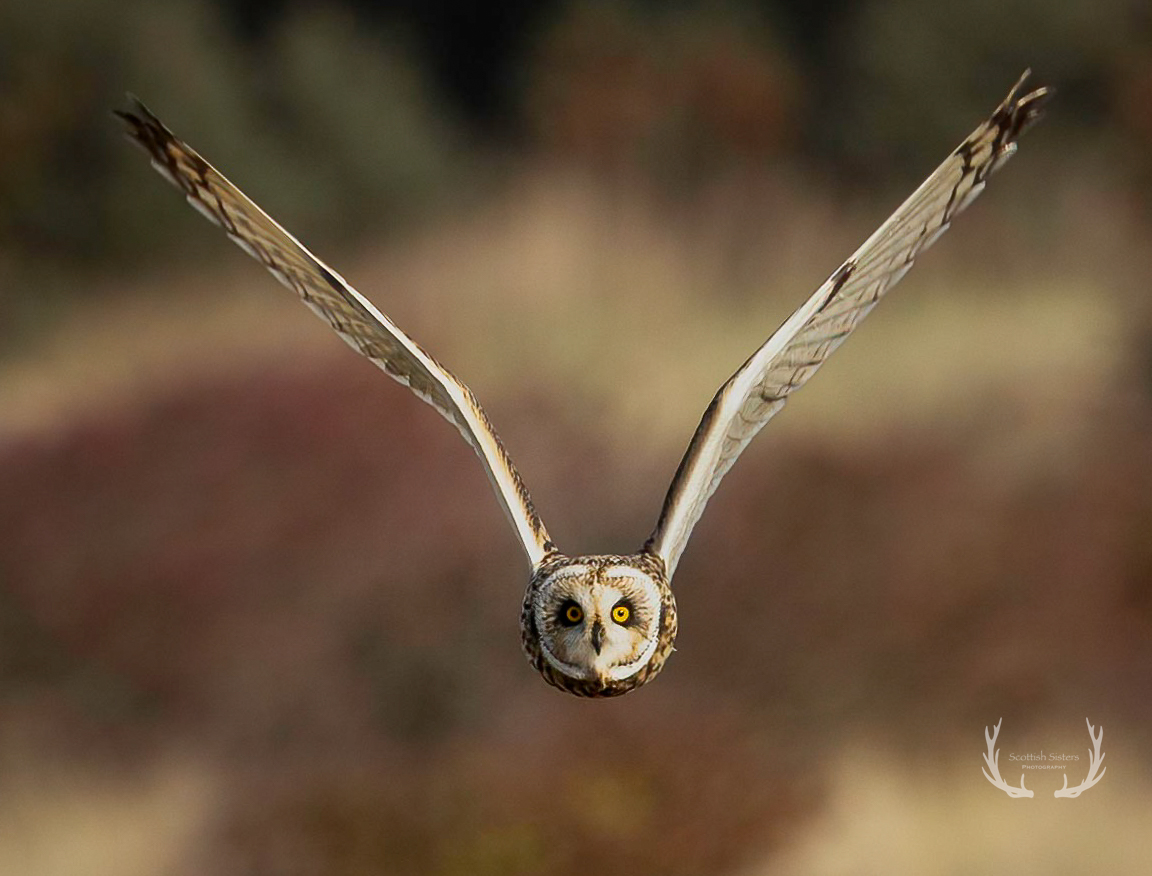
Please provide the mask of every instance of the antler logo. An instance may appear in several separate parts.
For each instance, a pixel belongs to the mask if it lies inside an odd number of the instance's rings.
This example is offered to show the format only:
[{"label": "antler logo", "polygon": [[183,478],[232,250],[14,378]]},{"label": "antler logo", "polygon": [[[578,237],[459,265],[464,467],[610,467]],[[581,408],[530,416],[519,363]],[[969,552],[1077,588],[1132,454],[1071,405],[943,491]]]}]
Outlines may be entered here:
[{"label": "antler logo", "polygon": [[1068,780],[1065,772],[1064,777],[1064,787],[1056,791],[1054,796],[1058,798],[1062,797],[1073,798],[1078,797],[1082,791],[1094,786],[1102,777],[1107,768],[1100,770],[1104,754],[1100,749],[1103,733],[1103,729],[1101,724],[1098,734],[1094,734],[1094,728],[1086,717],[1089,734],[1093,741],[1093,749],[1089,751],[1089,771],[1087,777],[1078,785],[1072,788],[1067,787]]},{"label": "antler logo", "polygon": [[986,726],[985,734],[988,750],[984,757],[988,770],[982,769],[984,776],[996,787],[1001,789],[1009,796],[1015,798],[1034,797],[1034,791],[1024,788],[1024,776],[1022,772],[1019,788],[1008,785],[1000,776],[998,765],[999,750],[994,748],[995,741],[998,735],[1002,721],[1002,717],[995,726],[994,732],[990,735]]},{"label": "antler logo", "polygon": [[[1064,774],[1064,786],[1053,794],[1057,798],[1074,798],[1099,782],[1106,770],[1100,768],[1104,755],[1100,749],[1102,741],[1103,729],[1101,725],[1098,733],[1088,719],[1086,719],[1090,737],[1093,742],[1093,748],[1089,752],[1089,769],[1087,777],[1079,785],[1069,788],[1067,774]],[[1001,778],[998,766],[999,750],[994,748],[1003,718],[997,722],[992,734],[986,726],[985,735],[988,750],[983,756],[988,769],[982,769],[985,778],[992,784],[1013,798],[1034,797],[1034,791],[1025,788],[1023,772],[1019,787],[1011,786]]]}]

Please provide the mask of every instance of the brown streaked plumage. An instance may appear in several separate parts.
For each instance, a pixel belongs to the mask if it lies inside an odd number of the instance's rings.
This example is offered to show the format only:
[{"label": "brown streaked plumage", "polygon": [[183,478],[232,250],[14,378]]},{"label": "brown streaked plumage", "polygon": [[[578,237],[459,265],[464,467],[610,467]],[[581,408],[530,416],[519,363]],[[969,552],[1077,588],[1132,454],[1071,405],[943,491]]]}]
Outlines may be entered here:
[{"label": "brown streaked plumage", "polygon": [[553,544],[514,465],[472,392],[339,276],[304,247],[186,144],[179,140],[137,100],[130,111],[116,113],[126,122],[129,136],[150,154],[154,167],[182,191],[190,203],[297,294],[349,344],[436,409],[457,428],[479,456],[533,570],[521,610],[522,643],[529,660],[551,685],[584,697],[618,696],[658,675],[672,650],[678,624],[670,582],[691,532],[720,481],[755,434],[815,372],[880,299],[982,190],[988,177],[1014,153],[1017,139],[1037,118],[1048,91],[1042,87],[1017,98],[1025,73],[986,122],[980,125],[828,280],[768,339],[720,389],[707,408],[668,490],[655,530],[637,555],[566,557]]},{"label": "brown streaked plumage", "polygon": [[[661,560],[647,552],[628,556],[598,555],[571,558],[556,553],[534,570],[526,592],[521,611],[521,636],[523,648],[531,663],[550,684],[579,696],[590,697],[617,696],[638,687],[659,673],[672,650],[678,626],[675,601]],[[551,660],[540,628],[566,604],[564,594],[550,606],[547,596],[557,576],[574,572],[566,583],[580,596],[584,605],[592,605],[599,590],[611,586],[612,578],[605,574],[613,569],[629,569],[648,576],[653,583],[654,594],[646,606],[651,615],[651,628],[641,641],[651,646],[651,652],[635,672],[622,679],[607,678],[593,674],[582,677],[563,669]],[[636,599],[644,598],[637,592]],[[611,619],[600,618],[605,623]]]}]

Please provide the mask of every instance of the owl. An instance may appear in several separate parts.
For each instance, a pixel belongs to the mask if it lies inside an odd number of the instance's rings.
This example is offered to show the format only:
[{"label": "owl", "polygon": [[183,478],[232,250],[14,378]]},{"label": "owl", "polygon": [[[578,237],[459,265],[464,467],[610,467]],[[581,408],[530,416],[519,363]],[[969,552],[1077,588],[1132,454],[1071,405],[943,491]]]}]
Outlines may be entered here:
[{"label": "owl", "polygon": [[483,409],[469,389],[370,302],[277,223],[134,98],[131,109],[119,113],[129,137],[150,155],[153,168],[185,194],[188,202],[261,263],[355,349],[442,414],[474,449],[526,554],[531,571],[520,615],[523,648],[530,662],[550,685],[582,697],[607,697],[626,693],[657,676],[671,653],[679,623],[670,583],[693,528],[718,484],[754,436],[812,376],[885,294],[909,269],[917,255],[939,238],[983,189],[990,175],[1016,151],[1018,137],[1037,119],[1049,90],[1040,88],[1018,97],[1026,72],[988,119],[974,130],[850,258],[834,270],[828,278],[722,386],[707,407],[674,476],[652,535],[633,555],[565,556],[550,538],[522,480]]}]

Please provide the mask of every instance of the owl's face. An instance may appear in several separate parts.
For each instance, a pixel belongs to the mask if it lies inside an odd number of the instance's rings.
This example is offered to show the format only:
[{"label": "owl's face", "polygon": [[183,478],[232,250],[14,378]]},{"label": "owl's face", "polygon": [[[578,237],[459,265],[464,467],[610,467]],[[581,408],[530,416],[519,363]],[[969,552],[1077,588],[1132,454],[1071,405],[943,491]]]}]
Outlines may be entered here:
[{"label": "owl's face", "polygon": [[671,647],[661,648],[670,594],[652,575],[630,564],[582,563],[578,560],[561,566],[531,587],[526,612],[530,614],[538,651],[536,662],[547,679],[567,689],[595,696],[611,695],[632,688],[657,672]]}]

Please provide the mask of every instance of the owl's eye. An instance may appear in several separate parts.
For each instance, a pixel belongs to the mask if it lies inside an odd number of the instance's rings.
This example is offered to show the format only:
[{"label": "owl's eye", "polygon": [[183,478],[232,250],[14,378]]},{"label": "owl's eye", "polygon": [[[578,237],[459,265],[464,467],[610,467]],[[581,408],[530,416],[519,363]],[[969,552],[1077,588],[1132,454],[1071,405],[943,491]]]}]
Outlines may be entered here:
[{"label": "owl's eye", "polygon": [[627,623],[631,616],[631,611],[628,605],[623,603],[619,603],[612,609],[611,614],[612,619],[617,623],[622,625]]},{"label": "owl's eye", "polygon": [[584,615],[583,611],[579,605],[574,602],[570,602],[561,610],[560,617],[561,622],[571,625],[577,624],[583,619]]}]

